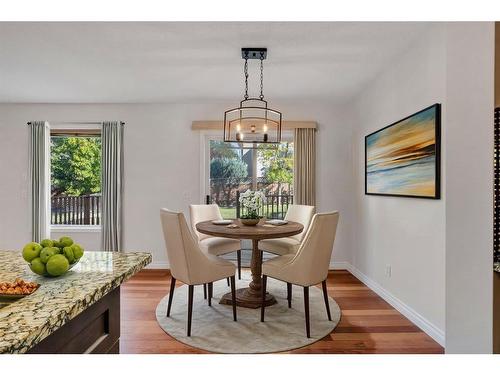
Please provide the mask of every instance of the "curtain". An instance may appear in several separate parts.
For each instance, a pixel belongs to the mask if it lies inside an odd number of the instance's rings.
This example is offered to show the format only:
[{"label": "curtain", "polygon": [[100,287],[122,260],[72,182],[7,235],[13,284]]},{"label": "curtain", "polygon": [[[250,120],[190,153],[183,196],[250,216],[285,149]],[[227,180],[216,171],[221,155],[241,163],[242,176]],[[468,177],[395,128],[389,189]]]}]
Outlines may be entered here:
[{"label": "curtain", "polygon": [[316,146],[315,148],[316,139],[315,135],[316,129],[310,128],[296,128],[294,134],[294,203],[315,206],[316,192],[315,171],[316,173]]},{"label": "curtain", "polygon": [[48,122],[44,121],[34,121],[28,123],[30,130],[29,164],[30,186],[31,224],[32,236],[32,240],[37,242],[50,237],[50,153],[50,130]]},{"label": "curtain", "polygon": [[101,177],[102,201],[101,236],[101,249],[107,251],[120,251],[122,239],[122,191],[123,187],[122,183],[123,177],[123,123],[112,121],[102,123],[101,141],[102,145],[101,168],[102,172]]}]

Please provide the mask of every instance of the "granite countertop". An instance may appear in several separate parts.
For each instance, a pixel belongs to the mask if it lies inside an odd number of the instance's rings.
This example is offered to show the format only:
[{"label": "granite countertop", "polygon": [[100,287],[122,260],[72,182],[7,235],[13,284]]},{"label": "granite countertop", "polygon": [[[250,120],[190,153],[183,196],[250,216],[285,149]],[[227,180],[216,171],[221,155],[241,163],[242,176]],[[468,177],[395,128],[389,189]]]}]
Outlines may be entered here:
[{"label": "granite countertop", "polygon": [[50,278],[39,276],[33,273],[23,259],[19,251],[0,251],[0,282],[10,282],[18,278],[39,283],[41,287],[31,295],[0,307],[0,353],[24,353],[36,344],[91,305],[150,263],[152,259],[151,254],[139,252],[129,253],[107,252],[85,252],[79,263],[64,275],[57,278]]}]

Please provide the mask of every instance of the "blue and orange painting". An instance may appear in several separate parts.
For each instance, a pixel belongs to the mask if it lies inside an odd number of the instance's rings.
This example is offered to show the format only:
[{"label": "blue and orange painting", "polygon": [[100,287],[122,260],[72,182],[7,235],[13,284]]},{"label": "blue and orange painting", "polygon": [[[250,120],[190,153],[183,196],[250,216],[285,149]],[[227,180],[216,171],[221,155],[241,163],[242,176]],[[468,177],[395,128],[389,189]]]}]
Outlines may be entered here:
[{"label": "blue and orange painting", "polygon": [[396,195],[435,198],[439,196],[438,178],[436,165],[437,161],[437,135],[436,128],[439,124],[439,105],[434,105],[403,120],[367,136],[366,141],[366,194],[373,194]]}]

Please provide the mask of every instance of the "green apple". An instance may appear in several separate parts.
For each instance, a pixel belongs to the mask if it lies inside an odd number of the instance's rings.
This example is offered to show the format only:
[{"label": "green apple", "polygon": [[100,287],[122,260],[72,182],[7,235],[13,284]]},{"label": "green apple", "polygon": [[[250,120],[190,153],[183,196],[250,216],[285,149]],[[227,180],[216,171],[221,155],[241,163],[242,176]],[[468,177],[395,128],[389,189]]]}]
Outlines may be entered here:
[{"label": "green apple", "polygon": [[46,269],[48,274],[52,276],[58,276],[62,275],[68,271],[69,267],[69,262],[67,258],[63,255],[61,254],[56,254],[49,258],[49,259],[46,265]]},{"label": "green apple", "polygon": [[51,247],[45,247],[47,248],[43,248],[40,253],[40,260],[45,264],[47,263],[50,257],[58,253],[58,249],[56,250],[55,248]]},{"label": "green apple", "polygon": [[42,247],[43,248],[48,248],[54,246],[54,244],[53,240],[49,239],[43,239],[40,243],[40,244]]},{"label": "green apple", "polygon": [[61,237],[59,240],[60,245],[62,245],[59,247],[68,247],[72,245],[73,244],[73,240],[69,237]]},{"label": "green apple", "polygon": [[68,260],[70,264],[74,263],[75,259],[75,258],[72,247],[67,246],[69,247],[64,247],[63,252],[64,255]]},{"label": "green apple", "polygon": [[23,258],[28,262],[30,262],[34,259],[38,257],[42,249],[41,245],[35,242],[30,242],[23,247],[22,254]]},{"label": "green apple", "polygon": [[78,244],[73,244],[71,247],[73,251],[74,256],[77,260],[81,258],[82,257],[84,253],[84,249]]},{"label": "green apple", "polygon": [[30,264],[30,267],[33,272],[39,275],[44,275],[46,272],[46,267],[44,263],[42,262],[40,257],[36,257],[38,258],[33,259]]},{"label": "green apple", "polygon": [[53,242],[53,246],[58,248],[62,248],[63,247],[59,241],[58,240],[54,240]]}]

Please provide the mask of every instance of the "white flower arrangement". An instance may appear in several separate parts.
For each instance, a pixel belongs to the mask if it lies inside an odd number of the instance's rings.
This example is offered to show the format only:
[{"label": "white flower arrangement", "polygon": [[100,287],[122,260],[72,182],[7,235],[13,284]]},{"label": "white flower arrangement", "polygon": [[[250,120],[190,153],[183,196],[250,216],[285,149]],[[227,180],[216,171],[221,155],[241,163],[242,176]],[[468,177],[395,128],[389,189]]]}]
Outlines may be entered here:
[{"label": "white flower arrangement", "polygon": [[265,202],[266,198],[262,191],[256,191],[248,190],[240,195],[239,201],[243,207],[246,211],[245,215],[242,215],[241,218],[250,219],[255,219],[260,218],[259,213],[260,210],[263,206]]}]

